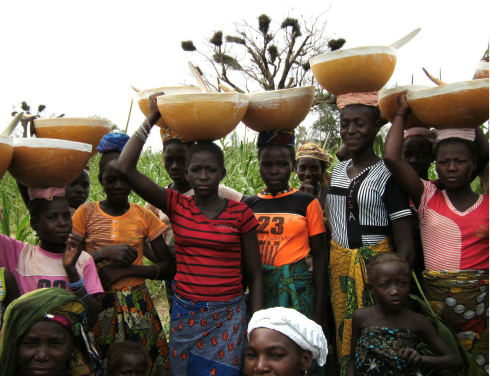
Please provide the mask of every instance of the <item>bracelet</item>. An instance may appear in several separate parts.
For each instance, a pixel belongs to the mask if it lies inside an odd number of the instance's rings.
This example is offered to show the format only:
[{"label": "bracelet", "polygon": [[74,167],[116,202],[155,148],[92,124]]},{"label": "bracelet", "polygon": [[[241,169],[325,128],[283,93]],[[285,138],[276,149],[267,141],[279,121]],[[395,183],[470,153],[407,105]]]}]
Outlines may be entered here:
[{"label": "bracelet", "polygon": [[147,139],[149,135],[151,128],[151,126],[146,118],[143,124],[135,131],[134,135],[144,142],[146,142]]},{"label": "bracelet", "polygon": [[79,289],[75,291],[76,290],[72,290],[73,295],[74,294],[77,294],[81,292],[84,288],[83,284]]},{"label": "bracelet", "polygon": [[396,118],[397,115],[401,116],[405,119],[407,119],[408,115],[401,113],[397,112],[395,115]]},{"label": "bracelet", "polygon": [[79,299],[83,299],[82,300],[89,296],[89,293],[87,292],[88,293],[81,298]]},{"label": "bracelet", "polygon": [[80,278],[77,282],[73,283],[69,283],[69,286],[71,290],[81,287],[85,286],[84,285],[84,281],[83,278]]},{"label": "bracelet", "polygon": [[155,277],[155,279],[157,279],[160,273],[159,268],[157,264],[153,264],[155,265],[157,269],[157,273]]}]

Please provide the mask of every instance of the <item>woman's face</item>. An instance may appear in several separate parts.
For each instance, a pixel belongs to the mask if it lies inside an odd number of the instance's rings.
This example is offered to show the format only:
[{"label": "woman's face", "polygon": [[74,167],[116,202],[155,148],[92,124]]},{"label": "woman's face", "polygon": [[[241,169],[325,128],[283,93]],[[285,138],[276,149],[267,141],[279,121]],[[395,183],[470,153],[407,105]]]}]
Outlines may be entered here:
[{"label": "woman's face", "polygon": [[59,323],[46,321],[39,321],[33,325],[20,341],[18,350],[21,370],[23,376],[58,376],[67,368],[69,356],[72,350],[73,344],[73,336],[68,330]]},{"label": "woman's face", "polygon": [[70,206],[71,207],[76,209],[87,201],[90,191],[90,179],[88,174],[85,170],[79,177],[65,187],[65,196]]},{"label": "woman's face", "polygon": [[324,171],[322,171],[321,161],[317,159],[304,157],[297,160],[296,171],[300,182],[307,182],[314,186],[319,182]]},{"label": "woman's face", "polygon": [[293,163],[291,159],[291,154],[287,148],[280,146],[268,146],[261,151],[259,161],[259,170],[262,179],[267,188],[268,192],[273,193],[279,192],[288,188],[290,176],[293,168]]},{"label": "woman's face", "polygon": [[56,198],[49,202],[48,202],[43,211],[35,218],[31,218],[31,225],[36,232],[39,238],[55,244],[65,244],[72,229],[72,221],[71,214],[67,199]]},{"label": "woman's face", "polygon": [[245,354],[244,373],[248,376],[262,375],[266,374],[272,376],[297,376],[304,375],[304,371],[310,368],[312,361],[312,356],[311,352],[302,350],[298,345],[285,335],[275,330],[264,328],[257,328],[252,331]]},{"label": "woman's face", "polygon": [[374,116],[372,111],[368,106],[362,105],[349,105],[342,110],[340,117],[340,134],[344,144],[351,155],[361,153],[368,149],[372,149],[375,137],[378,132],[380,127],[378,123],[374,124],[373,119]]},{"label": "woman's face", "polygon": [[402,153],[402,159],[408,163],[417,173],[421,179],[428,179],[428,171],[433,160],[432,155],[432,146],[428,140],[421,136],[414,136],[407,139],[403,142]]},{"label": "woman's face", "polygon": [[99,180],[100,184],[102,185],[105,192],[109,201],[122,204],[126,203],[131,192],[130,188],[119,176],[116,171],[117,159],[113,159],[108,161],[103,168],[103,171],[100,171]]},{"label": "woman's face", "polygon": [[193,154],[186,170],[187,177],[191,186],[194,190],[195,196],[209,196],[218,192],[218,188],[221,181],[225,176],[226,172],[223,167],[219,165],[218,158],[211,152],[202,150]]},{"label": "woman's face", "polygon": [[451,142],[442,145],[439,147],[436,158],[436,170],[439,178],[444,185],[446,189],[452,190],[460,188],[465,185],[471,183],[472,175],[476,167],[476,162],[471,156],[470,152],[464,144],[456,142]]},{"label": "woman's face", "polygon": [[184,143],[177,141],[168,141],[164,148],[164,165],[167,172],[172,181],[178,183],[182,182],[186,180],[185,171],[186,155],[188,148]]}]

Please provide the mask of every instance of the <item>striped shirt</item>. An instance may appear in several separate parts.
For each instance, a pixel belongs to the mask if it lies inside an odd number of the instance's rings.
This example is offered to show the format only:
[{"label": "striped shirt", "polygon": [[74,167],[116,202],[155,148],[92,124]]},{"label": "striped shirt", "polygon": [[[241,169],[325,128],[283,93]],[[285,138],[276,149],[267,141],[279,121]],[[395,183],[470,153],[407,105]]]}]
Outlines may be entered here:
[{"label": "striped shirt", "polygon": [[418,210],[419,222],[424,255],[425,266],[429,270],[437,271],[482,270],[488,270],[489,266],[489,197],[485,195],[480,195],[477,201],[464,212],[458,211],[452,204],[445,191],[440,191],[432,184],[423,180],[424,190]]},{"label": "striped shirt", "polygon": [[197,206],[194,200],[194,196],[188,197],[168,189],[167,214],[171,221],[174,235],[177,271],[174,281],[174,290],[186,298],[204,301],[221,301],[231,299],[242,294],[242,283],[241,262],[242,256],[241,237],[257,227],[258,223],[252,212],[245,204],[227,199],[224,210],[214,219],[207,218]]},{"label": "striped shirt", "polygon": [[398,186],[382,160],[367,168],[351,180],[347,174],[347,168],[351,160],[339,163],[334,167],[331,177],[329,194],[327,196],[327,204],[329,212],[329,218],[332,228],[332,239],[344,248],[353,249],[375,245],[391,235],[390,222],[403,217],[411,216],[408,197]]}]

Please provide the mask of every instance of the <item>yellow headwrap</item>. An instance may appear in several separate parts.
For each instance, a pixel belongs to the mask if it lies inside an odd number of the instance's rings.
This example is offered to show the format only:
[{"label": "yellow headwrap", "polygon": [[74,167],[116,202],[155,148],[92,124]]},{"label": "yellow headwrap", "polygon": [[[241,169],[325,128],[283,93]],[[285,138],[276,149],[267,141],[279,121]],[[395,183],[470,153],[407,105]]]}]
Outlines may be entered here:
[{"label": "yellow headwrap", "polygon": [[[315,143],[306,143],[299,148],[296,154],[296,160],[299,160],[301,158],[311,158],[319,160],[325,162],[326,168],[330,167],[331,161],[334,159],[331,155]],[[320,184],[325,186],[329,184],[330,177],[326,169],[321,178]]]}]

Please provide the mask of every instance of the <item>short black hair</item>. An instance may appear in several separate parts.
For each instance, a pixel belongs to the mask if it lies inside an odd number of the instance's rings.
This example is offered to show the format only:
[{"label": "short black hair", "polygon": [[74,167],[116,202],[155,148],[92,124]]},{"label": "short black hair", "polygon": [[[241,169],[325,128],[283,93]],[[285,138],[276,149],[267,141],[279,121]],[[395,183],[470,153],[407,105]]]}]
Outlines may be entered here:
[{"label": "short black hair", "polygon": [[465,146],[469,153],[471,158],[473,159],[477,158],[477,151],[474,142],[467,140],[459,138],[453,137],[454,138],[449,138],[439,141],[436,145],[434,149],[433,154],[434,158],[436,159],[441,146],[443,146],[449,144],[461,144]]},{"label": "short black hair", "polygon": [[198,142],[194,144],[188,149],[186,157],[186,167],[188,167],[191,160],[194,155],[199,152],[206,151],[211,153],[216,156],[218,162],[219,168],[225,169],[224,160],[224,154],[221,148],[213,142],[209,141],[204,141],[202,142]]},{"label": "short black hair", "polygon": [[37,198],[30,201],[29,201],[27,206],[31,219],[38,220],[41,214],[46,211],[49,210],[49,205],[56,200],[63,200],[67,201],[66,197],[55,197],[51,200],[52,201],[41,198]]},{"label": "short black hair", "polygon": [[119,366],[123,357],[128,354],[138,355],[142,355],[146,360],[147,369],[149,364],[148,359],[148,353],[146,349],[138,342],[128,341],[113,344],[105,359],[105,367],[106,375],[111,375],[115,373]]},{"label": "short black hair", "polygon": [[171,139],[167,141],[163,144],[163,149],[165,152],[166,147],[171,144],[179,144],[185,147],[188,149],[194,144],[189,142],[188,143],[180,141],[181,140],[175,139]]},{"label": "short black hair", "polygon": [[293,167],[295,166],[296,162],[296,153],[295,149],[293,145],[282,145],[274,144],[270,144],[268,145],[262,146],[257,149],[257,155],[259,162],[262,153],[264,149],[271,147],[282,147],[288,150],[290,154],[291,160]]},{"label": "short black hair", "polygon": [[407,261],[403,258],[397,254],[392,252],[385,252],[387,253],[382,253],[374,256],[369,262],[366,267],[366,272],[368,283],[372,286],[372,278],[373,270],[375,266],[380,265],[394,263],[399,263],[405,266],[407,270],[407,274],[410,279],[411,272],[411,268]]}]

